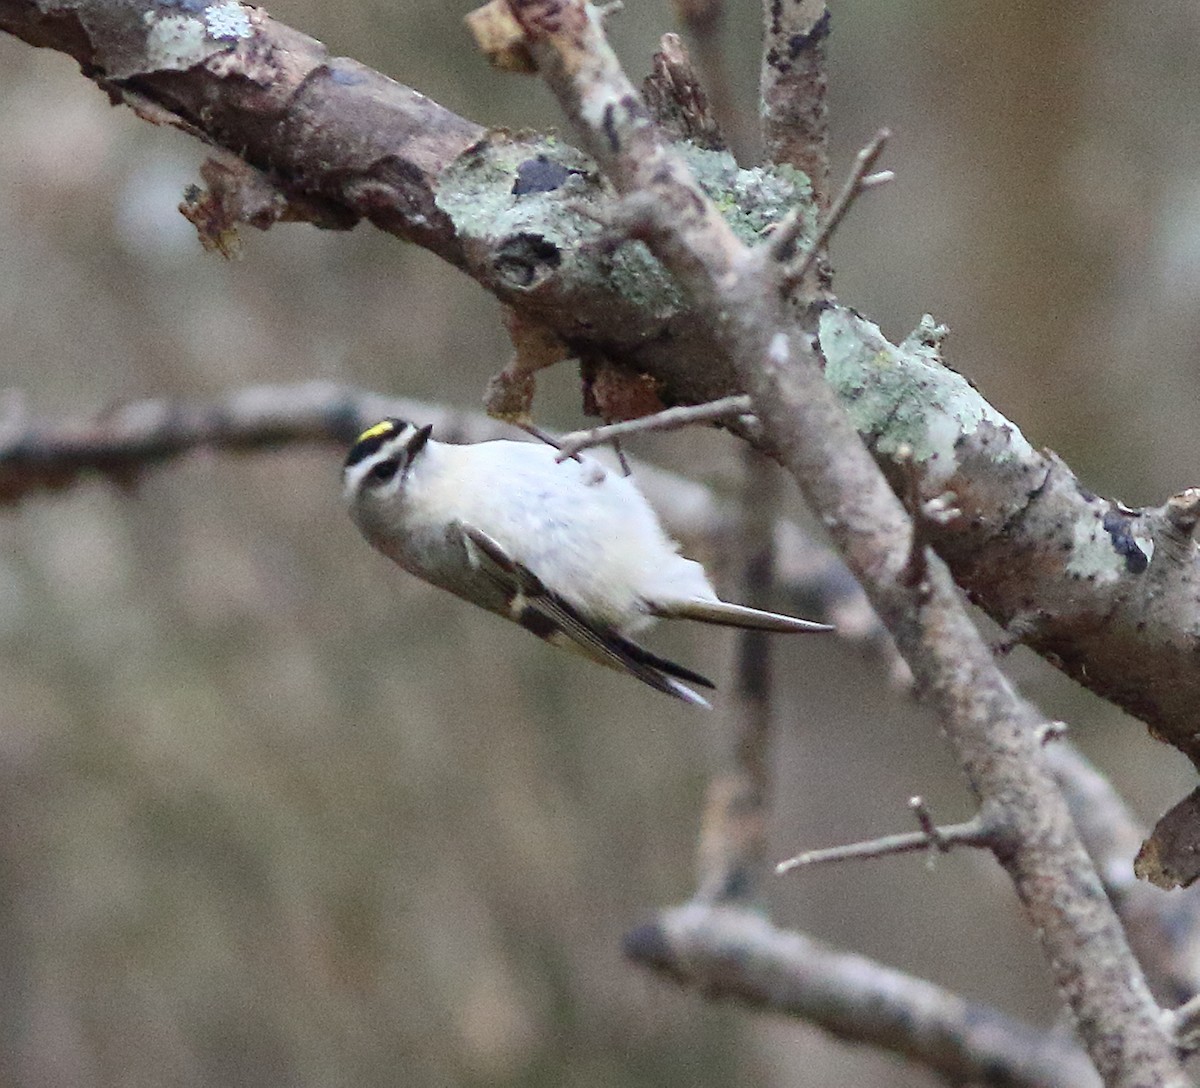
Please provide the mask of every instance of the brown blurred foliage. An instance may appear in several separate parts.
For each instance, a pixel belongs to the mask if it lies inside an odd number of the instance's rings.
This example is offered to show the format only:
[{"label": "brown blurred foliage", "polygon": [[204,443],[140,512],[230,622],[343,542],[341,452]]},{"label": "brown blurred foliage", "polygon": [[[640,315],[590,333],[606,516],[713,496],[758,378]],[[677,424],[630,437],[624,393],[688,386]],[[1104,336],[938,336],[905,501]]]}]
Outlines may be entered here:
[{"label": "brown blurred foliage", "polygon": [[[688,897],[699,808],[720,722],[560,654],[400,575],[360,542],[340,508],[336,455],[291,451],[244,460],[196,459],[148,478],[132,496],[96,486],[30,502],[0,518],[0,1082],[16,1085],[724,1085],[929,1084],[924,1074],[781,1023],[670,991],[620,961],[620,935],[654,907]],[[1036,441],[1055,447],[1098,490],[1152,502],[1200,478],[1193,423],[1199,391],[1200,192],[1195,184],[1199,14],[1181,1],[1141,13],[1109,0],[1081,20],[1064,7],[847,2],[836,4],[830,50],[834,172],[878,125],[891,126],[897,184],[859,204],[833,246],[840,295],[899,337],[928,309],[954,329],[948,356]],[[472,408],[508,353],[497,305],[452,269],[365,227],[347,235],[291,226],[247,235],[240,262],[205,255],[176,207],[204,156],[198,144],[110,107],[65,59],[0,39],[0,329],[5,381],[36,415],[81,414],[144,395],[200,396],[241,384],[323,377]],[[970,805],[926,715],[896,700],[878,663],[830,642],[779,643],[783,722],[774,835],[780,853],[905,827],[907,796],[922,792],[943,820],[964,816]],[[912,858],[807,874],[772,887],[776,917],[1037,1020],[1052,1015],[1048,982],[999,873],[981,858],[951,856],[932,873]],[[490,71],[472,51],[454,5],[287,2],[271,12],[482,123],[544,127],[561,124],[541,84]],[[1020,655],[1011,668],[1146,814],[1190,787],[1187,769],[1130,722]],[[639,448],[726,487],[738,474],[733,443],[691,433],[644,441]],[[666,3],[629,5],[610,27],[632,73],[641,73],[672,13]],[[752,111],[759,11],[741,1],[726,12],[728,62]],[[729,635],[664,631],[655,644],[696,666],[728,674]],[[565,370],[542,379],[542,422],[578,424],[576,382]]]}]

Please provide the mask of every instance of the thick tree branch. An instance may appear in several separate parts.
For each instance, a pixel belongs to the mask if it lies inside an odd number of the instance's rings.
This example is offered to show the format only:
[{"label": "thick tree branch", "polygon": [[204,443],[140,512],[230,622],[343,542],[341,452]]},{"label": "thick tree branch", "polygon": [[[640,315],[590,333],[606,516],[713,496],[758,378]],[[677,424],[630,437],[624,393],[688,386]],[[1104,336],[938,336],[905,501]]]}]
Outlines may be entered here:
[{"label": "thick tree branch", "polygon": [[1099,1082],[1086,1057],[1061,1036],[1040,1032],[987,1007],[969,1002],[930,983],[857,956],[834,950],[802,935],[778,930],[760,915],[744,908],[696,904],[663,912],[654,922],[630,933],[625,940],[626,953],[633,961],[654,969],[690,989],[801,1019],[849,1041],[874,1045],[918,1062],[953,1083],[972,1083],[1010,1088],[1088,1088]]},{"label": "thick tree branch", "polygon": [[[745,391],[727,355],[713,352],[708,320],[639,245],[613,248],[596,216],[579,213],[583,201],[601,210],[609,199],[591,161],[559,142],[489,135],[422,96],[352,61],[330,57],[321,44],[252,10],[248,38],[210,39],[201,31],[188,55],[166,54],[150,32],[167,9],[146,0],[84,0],[68,8],[51,0],[0,0],[0,28],[29,42],[67,52],[105,89],[153,121],[172,123],[251,162],[284,194],[277,215],[347,226],[362,216],[449,259],[529,318],[546,323],[580,357],[613,359],[632,375],[650,375],[665,404],[698,403]],[[1054,454],[1038,450],[940,358],[941,333],[930,321],[900,346],[889,345],[874,325],[847,309],[831,305],[815,329],[830,380],[878,460],[887,467],[901,444],[911,447],[927,498],[953,490],[963,516],[932,533],[932,542],[971,597],[1021,641],[1083,684],[1150,724],[1158,735],[1200,763],[1194,708],[1200,704],[1200,670],[1196,666],[1200,561],[1195,542],[1166,508],[1135,511],[1089,492]],[[737,171],[728,155],[698,150],[688,159],[746,242],[805,199],[806,190],[774,172]],[[198,22],[181,8],[171,8],[171,19]]]},{"label": "thick tree branch", "polygon": [[579,0],[509,0],[540,70],[629,208],[644,237],[699,304],[722,317],[713,330],[750,395],[766,434],[841,550],[939,713],[988,823],[998,829],[993,850],[1014,883],[1085,1045],[1107,1085],[1126,1088],[1188,1084],[1157,1008],[1041,755],[1036,714],[1011,690],[961,604],[945,566],[931,559],[925,581],[913,587],[902,578],[911,528],[907,517],[826,384],[811,336],[794,321],[767,246],[751,252],[742,245],[679,160],[665,147],[611,51],[591,10]]}]

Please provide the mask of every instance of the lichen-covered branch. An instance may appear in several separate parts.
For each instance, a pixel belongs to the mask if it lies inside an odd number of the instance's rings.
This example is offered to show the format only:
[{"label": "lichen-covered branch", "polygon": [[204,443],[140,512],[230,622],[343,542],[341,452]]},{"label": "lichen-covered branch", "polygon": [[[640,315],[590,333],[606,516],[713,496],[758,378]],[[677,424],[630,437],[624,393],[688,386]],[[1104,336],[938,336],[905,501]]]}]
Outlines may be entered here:
[{"label": "lichen-covered branch", "polygon": [[[321,44],[247,8],[244,26],[222,25],[212,37],[202,9],[166,8],[146,0],[81,0],[68,6],[53,0],[0,0],[0,28],[29,42],[70,53],[105,90],[155,122],[173,123],[247,161],[283,199],[252,202],[265,218],[307,218],[325,225],[348,225],[363,217],[452,261],[531,321],[541,322],[582,358],[605,359],[670,405],[698,403],[746,391],[727,352],[711,335],[711,319],[639,243],[619,244],[600,220],[612,215],[612,196],[591,159],[558,141],[490,134],[415,92],[353,61],[329,56]],[[829,380],[878,460],[887,467],[902,444],[912,449],[923,495],[953,491],[961,518],[933,528],[930,540],[968,594],[1010,633],[1080,682],[1143,720],[1161,737],[1200,763],[1194,708],[1200,704],[1198,654],[1200,559],[1190,526],[1173,505],[1135,511],[1088,491],[1055,455],[1039,449],[942,360],[941,333],[931,321],[900,345],[889,344],[870,321],[839,305],[828,306],[814,328]],[[805,206],[808,230],[816,220],[810,191],[800,176],[783,168],[739,171],[727,153],[681,147],[691,172],[717,203],[739,242],[751,244],[794,206]],[[1168,851],[1153,855],[1163,873],[1181,872]]]},{"label": "lichen-covered branch", "polygon": [[800,934],[778,930],[760,915],[745,908],[694,903],[662,912],[654,922],[631,932],[625,939],[626,955],[637,962],[707,996],[735,1001],[806,1021],[848,1041],[877,1046],[919,1063],[949,1081],[1012,1088],[1087,1088],[1100,1083],[1085,1055],[1060,1035],[1040,1032],[981,1004],[973,1003],[930,983],[861,957],[832,949]]},{"label": "lichen-covered branch", "polygon": [[720,318],[712,329],[749,393],[767,437],[830,533],[912,668],[919,688],[935,705],[993,834],[993,852],[1012,880],[1082,1039],[1106,1084],[1121,1088],[1187,1085],[1174,1045],[1041,755],[1037,716],[1012,690],[965,610],[943,563],[931,557],[924,580],[912,585],[904,576],[912,526],[823,377],[817,345],[794,316],[768,245],[751,252],[739,241],[676,156],[663,144],[607,43],[593,13],[581,0],[508,0],[539,69],[627,204],[629,220],[697,301]]},{"label": "lichen-covered branch", "polygon": [[263,10],[227,4],[177,7],[145,2],[118,3],[90,0],[67,4],[54,0],[0,0],[0,28],[32,44],[68,52],[116,101],[124,100],[153,122],[174,124],[234,153],[263,172],[290,202],[289,216],[347,228],[363,217],[460,265],[463,258],[451,225],[435,203],[437,174],[483,134],[483,130],[410,89],[351,59],[331,56],[320,42],[270,18]]}]

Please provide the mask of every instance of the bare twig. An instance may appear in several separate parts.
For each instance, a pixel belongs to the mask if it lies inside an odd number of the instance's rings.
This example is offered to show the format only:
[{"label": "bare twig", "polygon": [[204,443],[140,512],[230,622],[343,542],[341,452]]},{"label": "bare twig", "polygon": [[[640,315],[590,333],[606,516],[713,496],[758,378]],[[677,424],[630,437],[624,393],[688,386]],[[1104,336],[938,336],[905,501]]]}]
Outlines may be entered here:
[{"label": "bare twig", "polygon": [[801,225],[800,217],[790,218],[771,236],[769,253],[784,266],[781,270],[783,287],[790,288],[802,282],[826,247],[832,235],[859,195],[867,189],[890,180],[890,172],[867,178],[883,151],[891,133],[886,129],[881,129],[857,154],[855,164],[819,228],[816,235],[799,256],[794,256],[793,252]]},{"label": "bare twig", "polygon": [[[1161,1017],[1048,771],[1036,735],[1039,718],[1015,693],[996,667],[989,649],[969,619],[944,565],[932,558],[920,594],[901,579],[910,531],[904,512],[823,379],[820,361],[773,278],[749,254],[682,164],[661,144],[596,22],[581,0],[509,0],[540,70],[621,195],[638,202],[656,226],[642,235],[698,303],[723,318],[714,331],[749,393],[766,434],[845,556],[935,706],[989,823],[996,828],[993,851],[1014,883],[1082,1039],[1106,1082],[1114,1087],[1188,1085]],[[862,177],[870,168],[870,149],[860,159]]]},{"label": "bare twig", "polygon": [[916,819],[920,829],[926,836],[931,847],[944,852],[948,850],[947,840],[937,826],[927,803],[921,795],[915,795],[909,799],[908,804]]},{"label": "bare twig", "polygon": [[834,862],[870,859],[931,849],[946,853],[955,846],[967,846],[979,848],[993,848],[995,835],[978,817],[964,823],[942,826],[931,825],[916,832],[900,833],[841,846],[806,851],[776,865],[776,873],[782,875],[798,868]]},{"label": "bare twig", "polygon": [[572,459],[578,462],[582,460],[578,451],[564,451],[561,440],[546,430],[534,424],[527,422],[514,424],[535,439],[559,451],[562,455],[561,460]]},{"label": "bare twig", "polygon": [[697,424],[714,422],[750,412],[750,399],[742,394],[703,404],[673,407],[651,415],[605,425],[587,430],[572,432],[558,438],[554,443],[561,452],[560,460],[572,457],[584,450],[633,434],[676,430]]},{"label": "bare twig", "polygon": [[1175,1032],[1180,1046],[1190,1052],[1200,1048],[1200,996],[1196,996],[1168,1014],[1168,1021]]},{"label": "bare twig", "polygon": [[953,1084],[974,1084],[1021,1088],[1095,1088],[1099,1081],[1084,1054],[1060,1034],[1039,1031],[986,1006],[968,1001],[933,984],[856,955],[840,952],[802,935],[779,930],[758,913],[742,908],[692,904],[663,912],[654,922],[630,933],[624,942],[627,956],[696,992],[803,1019],[842,1039],[874,1045],[917,1062]]},{"label": "bare twig", "polygon": [[1196,527],[1200,520],[1200,488],[1192,487],[1169,498],[1162,508],[1162,527],[1157,537],[1158,545],[1178,563],[1187,563],[1196,553]]},{"label": "bare twig", "polygon": [[956,496],[951,492],[946,492],[924,501],[921,492],[921,476],[915,465],[912,447],[904,442],[895,452],[894,459],[901,473],[901,484],[898,494],[910,517],[912,532],[908,547],[908,556],[902,577],[909,586],[917,587],[923,581],[927,568],[927,558],[931,551],[936,528],[962,516],[956,505]]}]

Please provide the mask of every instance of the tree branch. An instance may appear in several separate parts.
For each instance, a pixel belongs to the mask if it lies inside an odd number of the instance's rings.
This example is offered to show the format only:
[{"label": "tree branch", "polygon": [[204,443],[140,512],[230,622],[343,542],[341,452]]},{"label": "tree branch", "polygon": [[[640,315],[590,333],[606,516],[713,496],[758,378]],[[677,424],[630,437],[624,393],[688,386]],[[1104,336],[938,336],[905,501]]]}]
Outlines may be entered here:
[{"label": "tree branch", "polygon": [[1107,778],[1093,767],[1072,744],[1060,740],[1047,745],[1046,755],[1051,770],[1068,803],[1074,821],[1100,875],[1109,898],[1121,919],[1132,947],[1161,1001],[1170,1007],[1184,1001],[1200,990],[1200,886],[1166,895],[1159,889],[1134,877],[1133,856],[1145,832]]},{"label": "tree branch", "polygon": [[761,122],[765,158],[774,163],[787,163],[807,173],[820,206],[828,202],[828,155],[827,80],[825,42],[829,33],[829,14],[824,0],[763,0],[764,34],[760,78]]},{"label": "tree branch", "polygon": [[741,394],[705,404],[675,407],[649,416],[643,416],[583,431],[570,432],[556,441],[563,460],[585,450],[633,434],[676,430],[703,423],[710,423],[751,412],[749,398]]},{"label": "tree branch", "polygon": [[987,1007],[969,1002],[930,983],[857,956],[839,952],[802,935],[778,930],[760,915],[743,908],[696,903],[663,912],[654,922],[630,933],[625,940],[626,956],[693,990],[801,1019],[850,1042],[871,1044],[918,1062],[952,1083],[973,1083],[1011,1088],[1082,1088],[1098,1084],[1094,1070],[1082,1052],[1061,1036],[1040,1032]]},{"label": "tree branch", "polygon": [[960,824],[923,828],[917,832],[899,833],[844,845],[805,851],[776,865],[776,872],[781,875],[799,868],[835,862],[872,859],[906,853],[935,850],[945,852],[957,845],[994,849],[994,836],[985,822],[977,818]]},{"label": "tree branch", "polygon": [[[284,194],[276,215],[347,227],[361,217],[443,255],[529,319],[546,323],[579,357],[612,359],[638,381],[649,374],[665,405],[700,403],[745,392],[725,350],[713,351],[709,314],[696,308],[640,246],[613,247],[597,217],[578,211],[584,201],[602,213],[609,200],[590,160],[558,141],[491,134],[355,61],[330,57],[322,45],[254,10],[249,17],[250,38],[218,41],[199,35],[200,55],[166,56],[149,34],[165,9],[149,0],[84,0],[68,7],[46,0],[0,0],[0,28],[31,43],[68,52],[111,94],[156,123],[172,123],[247,160]],[[1139,718],[1200,765],[1200,740],[1193,724],[1200,686],[1192,633],[1200,622],[1200,607],[1189,587],[1200,580],[1200,553],[1169,507],[1135,511],[1089,492],[1054,454],[1038,450],[940,357],[943,334],[930,320],[898,347],[887,342],[872,323],[847,309],[831,304],[814,329],[830,381],[879,462],[888,468],[898,447],[910,446],[926,498],[954,491],[963,517],[935,528],[930,540],[968,594],[1011,634],[1081,683]],[[807,199],[804,188],[771,171],[737,171],[728,155],[682,148],[745,242]],[[533,169],[544,182],[521,189]],[[803,221],[810,232],[816,216],[810,205]]]},{"label": "tree branch", "polygon": [[846,558],[940,716],[989,824],[998,829],[993,851],[1011,877],[1087,1049],[1106,1083],[1123,1088],[1188,1084],[1156,1006],[1044,762],[1037,736],[1038,718],[1011,690],[961,604],[945,566],[931,559],[925,582],[909,587],[902,578],[911,530],[907,517],[827,386],[810,335],[797,326],[779,290],[779,268],[763,250],[748,252],[678,159],[662,144],[588,7],[579,0],[508,0],[541,73],[632,212],[644,238],[700,305],[724,319],[712,330],[751,396],[765,433]]},{"label": "tree branch", "polygon": [[[753,902],[765,867],[775,713],[772,688],[771,637],[763,631],[741,630],[737,632],[736,677],[731,694],[721,701],[728,748],[724,764],[709,782],[700,839],[696,899],[710,903]],[[751,606],[768,610],[777,606],[777,547],[773,528],[781,490],[779,469],[749,447],[744,449],[739,526],[736,544],[738,599]]]}]

